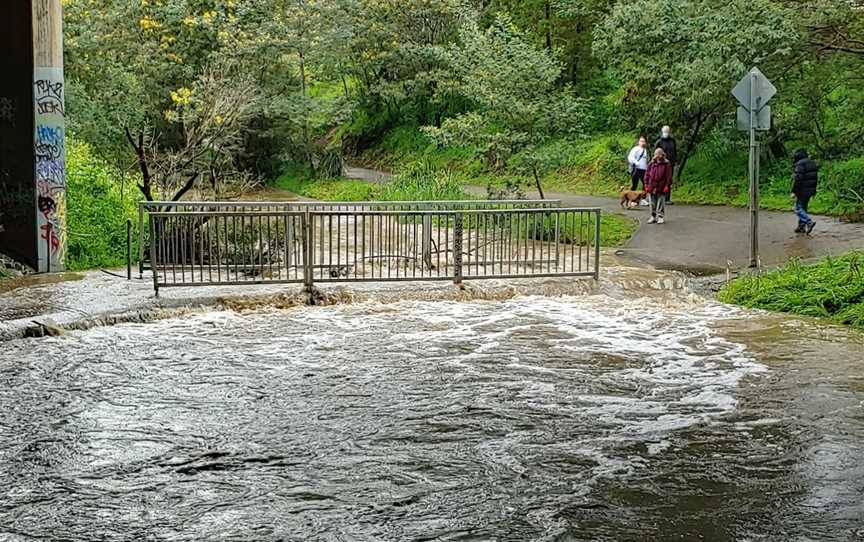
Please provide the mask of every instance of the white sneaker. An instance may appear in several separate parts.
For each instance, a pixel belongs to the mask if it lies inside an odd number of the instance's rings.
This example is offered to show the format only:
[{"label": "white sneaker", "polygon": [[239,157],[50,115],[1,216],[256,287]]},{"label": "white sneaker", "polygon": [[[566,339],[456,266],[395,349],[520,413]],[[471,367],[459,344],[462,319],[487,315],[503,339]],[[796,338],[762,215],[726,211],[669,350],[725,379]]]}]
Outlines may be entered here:
[{"label": "white sneaker", "polygon": [[640,206],[649,206],[650,204],[648,200],[646,199],[642,199],[640,202]]},{"label": "white sneaker", "polygon": [[649,218],[648,223],[651,224],[655,224],[653,223],[657,222],[656,218],[653,216]]},{"label": "white sneaker", "polygon": [[656,220],[657,224],[664,224],[665,222],[664,218],[661,217]]}]

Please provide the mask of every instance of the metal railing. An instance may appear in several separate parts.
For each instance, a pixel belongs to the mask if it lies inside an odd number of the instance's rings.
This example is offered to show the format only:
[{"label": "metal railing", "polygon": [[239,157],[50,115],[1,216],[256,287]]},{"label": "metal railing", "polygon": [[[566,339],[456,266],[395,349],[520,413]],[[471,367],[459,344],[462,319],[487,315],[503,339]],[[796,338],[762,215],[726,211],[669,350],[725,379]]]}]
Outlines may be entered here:
[{"label": "metal railing", "polygon": [[355,202],[280,201],[248,201],[214,202],[166,201],[140,202],[138,209],[138,229],[139,233],[138,246],[139,278],[143,278],[143,272],[150,267],[150,255],[147,249],[149,241],[149,229],[144,226],[150,213],[182,212],[274,212],[283,213],[315,211],[404,211],[431,210],[468,210],[538,208],[560,207],[561,200],[478,200]]},{"label": "metal railing", "polygon": [[157,295],[160,288],[177,286],[302,283],[310,290],[315,283],[377,281],[420,281],[443,280],[458,282],[474,279],[572,276],[599,276],[600,244],[600,209],[548,207],[540,208],[416,210],[312,210],[309,205],[306,210],[198,210],[150,211],[149,216],[149,251]]}]

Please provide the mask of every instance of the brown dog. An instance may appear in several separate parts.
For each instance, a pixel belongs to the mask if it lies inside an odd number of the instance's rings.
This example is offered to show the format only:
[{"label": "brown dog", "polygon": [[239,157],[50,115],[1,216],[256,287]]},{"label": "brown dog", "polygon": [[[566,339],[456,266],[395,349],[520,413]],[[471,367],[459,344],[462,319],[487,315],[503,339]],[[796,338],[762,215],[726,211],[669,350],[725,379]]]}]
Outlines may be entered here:
[{"label": "brown dog", "polygon": [[626,190],[622,189],[620,193],[620,204],[623,209],[631,209],[637,207],[642,200],[647,198],[648,196],[647,192],[641,191]]}]

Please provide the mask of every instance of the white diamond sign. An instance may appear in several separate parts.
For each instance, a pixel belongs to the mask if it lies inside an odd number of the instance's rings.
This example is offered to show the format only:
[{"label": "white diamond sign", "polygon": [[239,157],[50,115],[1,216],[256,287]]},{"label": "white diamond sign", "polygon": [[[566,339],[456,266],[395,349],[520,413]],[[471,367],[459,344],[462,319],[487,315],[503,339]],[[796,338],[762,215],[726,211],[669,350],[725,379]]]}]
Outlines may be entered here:
[{"label": "white diamond sign", "polygon": [[743,107],[749,112],[751,108],[751,102],[754,111],[759,111],[773,98],[777,91],[776,87],[770,82],[758,68],[754,67],[749,73],[742,78],[732,91],[732,93]]}]

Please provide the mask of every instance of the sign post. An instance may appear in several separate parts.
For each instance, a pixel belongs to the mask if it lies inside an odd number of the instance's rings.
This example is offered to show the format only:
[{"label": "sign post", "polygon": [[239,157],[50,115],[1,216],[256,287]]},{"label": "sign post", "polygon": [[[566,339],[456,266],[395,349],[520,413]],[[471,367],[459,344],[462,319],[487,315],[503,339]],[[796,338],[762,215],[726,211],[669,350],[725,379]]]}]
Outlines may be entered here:
[{"label": "sign post", "polygon": [[759,181],[760,159],[759,144],[756,137],[756,131],[766,131],[770,129],[771,115],[770,107],[766,105],[777,92],[775,87],[762,73],[758,68],[754,67],[734,88],[732,92],[741,105],[738,109],[738,130],[748,130],[750,135],[749,152],[750,233],[749,237],[750,253],[750,267],[757,267],[759,263]]}]

